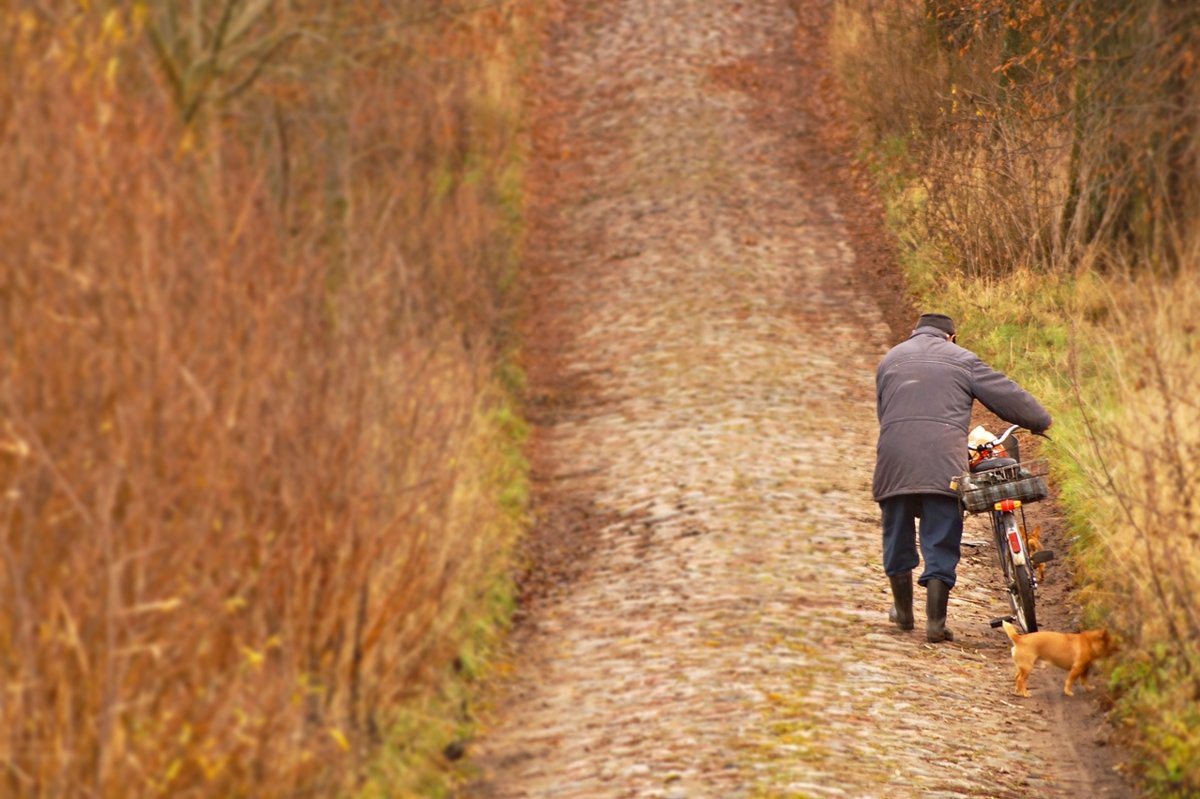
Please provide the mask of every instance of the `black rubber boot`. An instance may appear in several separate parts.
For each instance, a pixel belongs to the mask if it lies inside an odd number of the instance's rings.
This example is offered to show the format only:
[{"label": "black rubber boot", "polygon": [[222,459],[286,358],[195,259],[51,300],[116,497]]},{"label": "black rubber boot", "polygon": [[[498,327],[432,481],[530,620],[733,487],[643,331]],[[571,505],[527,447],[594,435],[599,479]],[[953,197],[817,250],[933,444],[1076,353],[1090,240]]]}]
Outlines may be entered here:
[{"label": "black rubber boot", "polygon": [[926,583],[927,597],[927,623],[926,630],[928,642],[935,643],[954,640],[953,633],[946,626],[947,608],[950,586],[940,580],[930,579]]},{"label": "black rubber boot", "polygon": [[894,603],[888,614],[889,620],[902,630],[908,631],[914,628],[912,584],[912,575],[910,571],[899,574],[889,576]]}]

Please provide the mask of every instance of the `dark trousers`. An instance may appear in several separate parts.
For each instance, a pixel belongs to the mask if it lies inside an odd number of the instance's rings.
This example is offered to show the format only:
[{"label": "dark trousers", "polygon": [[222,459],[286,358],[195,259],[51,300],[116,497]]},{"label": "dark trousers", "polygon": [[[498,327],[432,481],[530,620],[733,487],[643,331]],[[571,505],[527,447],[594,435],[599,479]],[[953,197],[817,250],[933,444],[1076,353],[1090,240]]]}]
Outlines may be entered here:
[{"label": "dark trousers", "polygon": [[931,579],[937,579],[951,587],[955,585],[963,528],[963,517],[958,498],[937,494],[911,494],[892,497],[881,501],[883,536],[883,561],[886,574],[890,576],[914,570],[919,563],[916,545],[917,531],[916,518],[920,519],[919,534],[921,554],[924,561],[924,569],[917,582],[923,586]]}]

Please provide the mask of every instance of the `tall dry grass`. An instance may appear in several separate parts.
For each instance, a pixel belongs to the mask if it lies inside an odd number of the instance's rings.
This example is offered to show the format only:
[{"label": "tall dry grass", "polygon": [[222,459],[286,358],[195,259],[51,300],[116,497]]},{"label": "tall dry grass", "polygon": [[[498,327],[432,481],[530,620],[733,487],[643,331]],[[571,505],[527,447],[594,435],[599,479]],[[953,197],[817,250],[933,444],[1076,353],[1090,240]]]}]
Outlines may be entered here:
[{"label": "tall dry grass", "polygon": [[[1199,320],[1192,306],[1200,297],[1200,284],[1192,273],[1167,285],[1126,288],[1138,295],[1135,302],[1124,301],[1114,309],[1119,324],[1109,329],[1104,366],[1119,402],[1104,405],[1080,398],[1087,408],[1088,446],[1075,454],[1089,478],[1093,503],[1113,513],[1108,525],[1102,526],[1100,538],[1122,568],[1105,577],[1115,597],[1137,597],[1136,603],[1113,602],[1116,613],[1128,620],[1127,627],[1146,626],[1148,640],[1168,640],[1200,667],[1200,606],[1196,602],[1200,578],[1200,464],[1194,454],[1200,442],[1200,381],[1195,370],[1195,326]],[[1179,327],[1192,327],[1193,336],[1178,336]]]},{"label": "tall dry grass", "polygon": [[1112,625],[1124,642],[1111,673],[1116,719],[1128,732],[1141,772],[1155,796],[1191,796],[1200,791],[1200,562],[1196,452],[1200,447],[1196,367],[1200,342],[1200,90],[1200,5],[1159,0],[1137,3],[1097,0],[1069,3],[839,0],[834,19],[834,54],[867,148],[879,171],[911,284],[924,301],[959,315],[964,340],[1047,399],[1055,418],[1057,478],[1079,537],[1072,555],[1081,570],[1092,622]]},{"label": "tall dry grass", "polygon": [[505,343],[505,281],[515,265],[520,52],[530,19],[503,4],[464,16],[437,0],[390,3],[231,3],[13,3],[0,11],[0,321],[0,793],[6,796],[327,796],[352,787],[405,699],[426,691],[462,643],[461,628],[502,573],[519,506],[520,475],[495,371]]},{"label": "tall dry grass", "polygon": [[[1194,265],[1159,282],[1108,279],[1110,316],[1102,326],[1088,326],[1076,338],[1070,381],[1080,417],[1065,443],[1072,469],[1065,490],[1076,517],[1087,522],[1084,558],[1088,580],[1083,593],[1124,636],[1124,648],[1111,679],[1117,698],[1114,718],[1133,732],[1140,764],[1158,796],[1188,796],[1200,791],[1200,460],[1200,376],[1195,369],[1200,345],[1200,270]],[[1082,377],[1081,359],[1101,377]]]}]

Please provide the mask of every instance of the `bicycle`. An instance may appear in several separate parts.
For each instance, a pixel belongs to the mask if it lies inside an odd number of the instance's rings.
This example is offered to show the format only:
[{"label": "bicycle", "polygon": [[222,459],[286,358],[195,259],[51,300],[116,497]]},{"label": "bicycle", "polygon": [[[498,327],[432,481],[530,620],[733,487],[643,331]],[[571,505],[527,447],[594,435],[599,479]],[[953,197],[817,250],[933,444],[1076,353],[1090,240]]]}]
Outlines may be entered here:
[{"label": "bicycle", "polygon": [[[1036,609],[1037,582],[1033,566],[1055,559],[1053,552],[1044,549],[1030,555],[1026,539],[1025,505],[1046,498],[1049,492],[1045,481],[1046,465],[1045,460],[1020,461],[1017,439],[1008,440],[1020,426],[1014,425],[993,440],[968,448],[971,453],[969,472],[954,479],[952,486],[959,495],[963,508],[969,513],[989,513],[996,550],[1013,614],[1008,620],[1015,621],[1023,633],[1037,632]],[[999,627],[1005,618],[991,621],[992,627]]]}]

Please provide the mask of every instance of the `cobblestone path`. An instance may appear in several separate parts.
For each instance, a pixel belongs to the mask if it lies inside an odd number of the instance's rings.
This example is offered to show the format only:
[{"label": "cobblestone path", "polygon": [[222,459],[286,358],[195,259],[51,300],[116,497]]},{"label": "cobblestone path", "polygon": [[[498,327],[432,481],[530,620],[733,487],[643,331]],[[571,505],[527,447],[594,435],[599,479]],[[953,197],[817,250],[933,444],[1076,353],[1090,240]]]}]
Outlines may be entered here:
[{"label": "cobblestone path", "polygon": [[[541,521],[563,535],[587,535],[591,554],[561,591],[534,604],[512,678],[470,757],[480,776],[464,797],[796,797],[1124,796],[1121,781],[1095,768],[1105,734],[1093,699],[1057,695],[1058,674],[1038,672],[1033,701],[1012,696],[1007,640],[986,621],[1006,611],[989,551],[968,547],[950,609],[957,642],[934,647],[885,623],[889,596],[879,562],[878,512],[869,495],[875,436],[873,370],[893,339],[875,299],[846,277],[857,267],[837,204],[805,160],[806,120],[765,112],[754,90],[806,67],[796,47],[797,14],[784,0],[611,0],[602,4],[569,2],[548,56],[536,165],[552,195],[533,211],[537,300],[533,376],[540,484],[546,503],[576,508],[572,524],[548,511]],[[968,526],[967,540],[985,540],[980,528]]]}]

